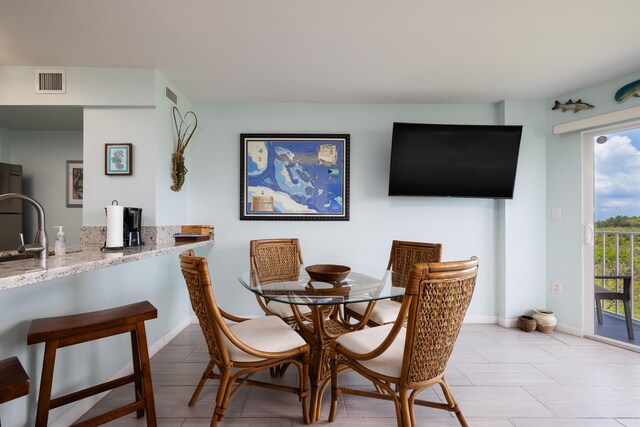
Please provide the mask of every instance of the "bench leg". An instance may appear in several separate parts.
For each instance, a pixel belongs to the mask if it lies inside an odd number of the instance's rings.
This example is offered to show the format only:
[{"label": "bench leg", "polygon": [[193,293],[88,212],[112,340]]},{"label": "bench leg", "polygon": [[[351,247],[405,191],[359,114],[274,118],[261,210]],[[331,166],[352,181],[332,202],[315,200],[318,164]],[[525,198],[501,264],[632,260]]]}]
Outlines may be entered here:
[{"label": "bench leg", "polygon": [[[130,334],[131,338],[132,358],[133,366],[135,387],[134,392],[134,401],[140,401],[145,399],[142,377],[141,367],[140,360],[140,354],[138,344],[138,336],[135,329]],[[137,418],[142,418],[145,413],[144,409],[141,409],[136,412]]]},{"label": "bench leg", "polygon": [[138,339],[138,349],[140,357],[140,365],[142,373],[143,391],[145,399],[147,424],[148,427],[156,427],[157,425],[152,382],[146,334],[144,322],[138,322],[136,325],[136,332]]},{"label": "bench leg", "polygon": [[37,408],[35,427],[46,427],[48,423],[48,418],[50,403],[56,351],[58,347],[58,340],[46,342],[41,379]]},{"label": "bench leg", "polygon": [[623,303],[625,312],[625,316],[626,320],[628,337],[630,340],[634,340],[634,335],[632,319],[632,314],[629,301],[624,301]]}]

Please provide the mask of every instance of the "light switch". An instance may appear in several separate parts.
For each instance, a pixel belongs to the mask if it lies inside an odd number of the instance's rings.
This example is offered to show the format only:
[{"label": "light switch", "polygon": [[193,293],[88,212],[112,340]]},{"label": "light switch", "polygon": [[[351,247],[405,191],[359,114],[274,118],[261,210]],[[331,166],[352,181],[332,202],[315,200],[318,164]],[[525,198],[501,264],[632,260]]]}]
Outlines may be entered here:
[{"label": "light switch", "polygon": [[562,212],[561,208],[552,208],[551,214],[551,218],[556,220],[560,220],[562,217]]}]

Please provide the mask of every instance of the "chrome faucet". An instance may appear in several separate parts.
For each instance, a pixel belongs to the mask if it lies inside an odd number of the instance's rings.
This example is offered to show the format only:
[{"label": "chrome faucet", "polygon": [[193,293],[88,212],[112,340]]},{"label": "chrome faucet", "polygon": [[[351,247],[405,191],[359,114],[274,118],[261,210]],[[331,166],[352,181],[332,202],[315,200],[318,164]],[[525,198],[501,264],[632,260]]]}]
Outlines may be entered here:
[{"label": "chrome faucet", "polygon": [[36,233],[34,243],[25,245],[24,242],[18,249],[18,253],[34,253],[37,259],[44,259],[48,258],[48,240],[45,228],[45,213],[41,204],[35,200],[25,195],[18,193],[8,193],[0,195],[0,202],[9,199],[21,199],[33,205],[37,212],[38,218],[38,230]]}]

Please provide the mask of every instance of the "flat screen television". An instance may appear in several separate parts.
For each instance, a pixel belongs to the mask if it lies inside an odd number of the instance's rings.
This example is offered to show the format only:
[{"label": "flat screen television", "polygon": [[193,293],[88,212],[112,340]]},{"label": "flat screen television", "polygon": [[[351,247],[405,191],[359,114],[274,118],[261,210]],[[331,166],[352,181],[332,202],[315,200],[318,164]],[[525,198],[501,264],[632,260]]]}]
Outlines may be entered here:
[{"label": "flat screen television", "polygon": [[514,188],[522,126],[516,125],[472,125],[438,124],[394,123],[393,129],[389,185],[389,196],[431,196],[512,199]]}]

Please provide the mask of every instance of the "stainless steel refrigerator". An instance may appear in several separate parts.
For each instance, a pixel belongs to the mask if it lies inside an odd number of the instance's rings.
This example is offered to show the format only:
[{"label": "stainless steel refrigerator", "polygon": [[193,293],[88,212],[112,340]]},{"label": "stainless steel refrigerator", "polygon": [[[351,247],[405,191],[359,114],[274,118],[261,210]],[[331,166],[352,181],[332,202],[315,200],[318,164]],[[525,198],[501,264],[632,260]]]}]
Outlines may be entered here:
[{"label": "stainless steel refrigerator", "polygon": [[[23,232],[23,209],[22,200],[18,199],[6,200],[0,203],[0,251],[11,250],[16,250],[21,243],[19,234]],[[11,193],[22,193],[22,166],[4,163],[0,163],[0,194]]]}]

